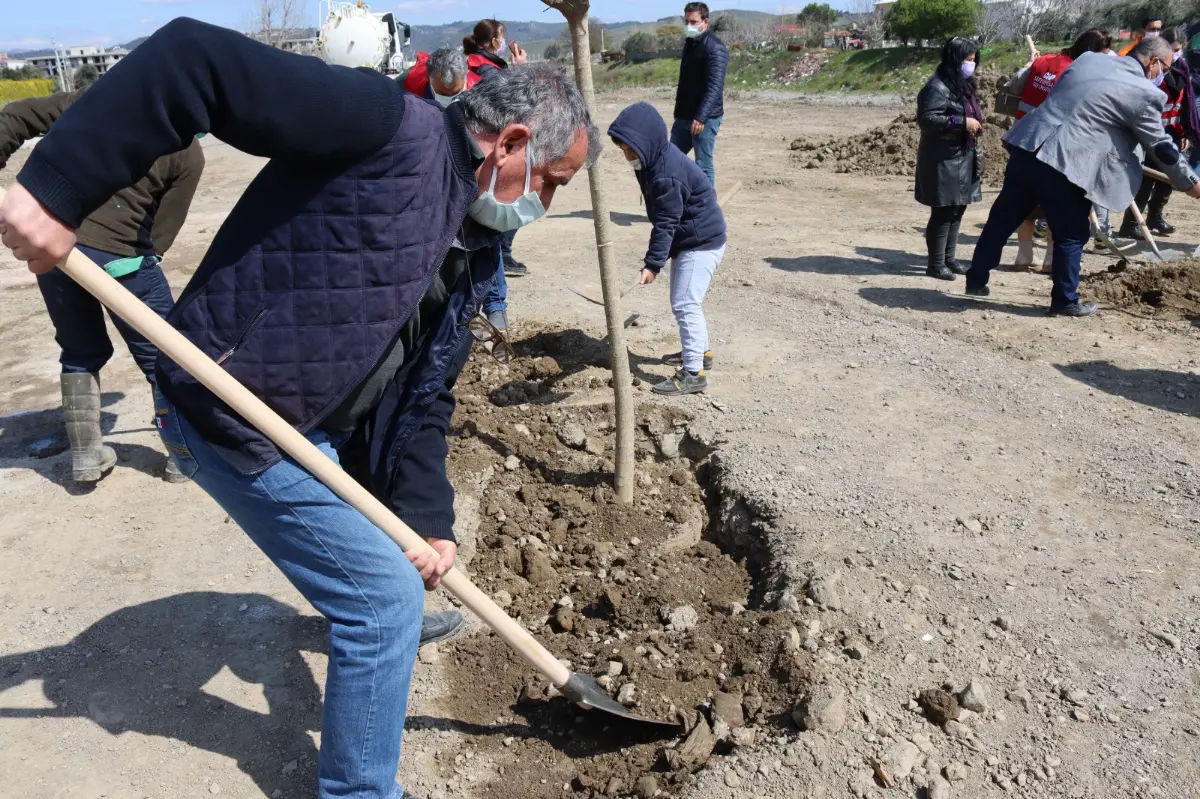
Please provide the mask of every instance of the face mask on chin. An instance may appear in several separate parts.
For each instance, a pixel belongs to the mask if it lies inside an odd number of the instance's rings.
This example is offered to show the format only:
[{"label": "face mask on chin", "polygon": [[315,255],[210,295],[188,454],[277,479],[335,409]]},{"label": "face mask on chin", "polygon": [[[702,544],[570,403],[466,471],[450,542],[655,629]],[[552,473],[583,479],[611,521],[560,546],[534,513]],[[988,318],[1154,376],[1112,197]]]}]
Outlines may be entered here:
[{"label": "face mask on chin", "polygon": [[502,203],[493,194],[499,169],[494,165],[489,189],[474,201],[468,210],[469,216],[477,222],[498,232],[509,232],[530,224],[545,215],[546,211],[538,193],[531,191],[531,161],[527,145],[525,157],[526,163],[525,192],[512,203]]}]

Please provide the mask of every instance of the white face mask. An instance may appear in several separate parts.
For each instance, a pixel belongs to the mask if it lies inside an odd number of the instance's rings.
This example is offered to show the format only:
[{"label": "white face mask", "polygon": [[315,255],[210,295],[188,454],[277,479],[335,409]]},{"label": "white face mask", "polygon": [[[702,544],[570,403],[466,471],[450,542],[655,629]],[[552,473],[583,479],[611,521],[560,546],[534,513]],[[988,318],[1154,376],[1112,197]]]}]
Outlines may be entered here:
[{"label": "white face mask", "polygon": [[433,91],[433,95],[435,100],[441,107],[446,108],[458,99],[462,92],[452,95],[443,95]]},{"label": "white face mask", "polygon": [[1160,72],[1158,75],[1151,79],[1153,84],[1157,87],[1161,87],[1165,79],[1165,73]]},{"label": "white face mask", "polygon": [[546,210],[538,194],[531,191],[531,162],[527,145],[526,152],[526,180],[524,193],[513,202],[508,204],[500,202],[493,194],[499,168],[494,167],[489,188],[469,206],[468,213],[476,222],[499,232],[509,232],[530,224],[545,215]]},{"label": "white face mask", "polygon": [[1156,38],[1160,36],[1160,31],[1147,31],[1144,37],[1149,39]]},{"label": "white face mask", "polygon": [[685,28],[685,34],[687,38],[695,38],[701,35],[702,31],[699,25],[687,25]]},{"label": "white face mask", "polygon": [[507,43],[505,38],[501,38],[498,48],[495,55],[502,57],[506,54],[507,50]]},{"label": "white face mask", "polygon": [[636,158],[629,162],[632,168],[636,171],[640,171],[642,168],[642,162]]},{"label": "white face mask", "polygon": [[1173,52],[1173,59],[1172,57],[1173,62],[1178,62],[1182,58],[1184,54],[1183,50]]}]

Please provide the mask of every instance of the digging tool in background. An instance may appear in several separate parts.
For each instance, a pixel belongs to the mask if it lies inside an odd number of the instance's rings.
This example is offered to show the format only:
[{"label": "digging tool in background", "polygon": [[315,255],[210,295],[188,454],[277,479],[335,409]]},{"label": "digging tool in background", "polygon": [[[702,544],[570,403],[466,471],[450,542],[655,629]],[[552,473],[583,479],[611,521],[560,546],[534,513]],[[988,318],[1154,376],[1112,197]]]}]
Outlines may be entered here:
[{"label": "digging tool in background", "polygon": [[[1145,175],[1157,181],[1171,185],[1174,190],[1174,183],[1166,174],[1143,165],[1142,170]],[[1140,211],[1135,210],[1135,217],[1139,222],[1141,228],[1152,248],[1158,254],[1158,249],[1145,225],[1141,219]],[[1185,254],[1175,251],[1163,251],[1169,253],[1164,260],[1174,260],[1180,257],[1185,257]],[[1200,257],[1200,246],[1197,246],[1191,257]]]},{"label": "digging tool in background", "polygon": [[[138,331],[328,487],[388,535],[404,552],[433,549],[368,491],[216,363],[81,252],[74,249],[58,268]],[[495,604],[464,573],[452,568],[442,579],[442,584],[539,672],[546,676],[567,699],[587,709],[594,709],[627,719],[675,728],[679,724],[640,717],[609,697],[592,677],[571,672],[529,633]],[[0,203],[6,193],[0,188]]]},{"label": "digging tool in background", "polygon": [[[602,293],[600,289],[585,285],[568,285],[566,289],[592,303],[603,306],[604,302]],[[718,199],[718,204],[723,207],[739,193],[742,187],[742,183],[738,181],[726,191],[724,195]],[[636,281],[622,292],[620,296],[623,298],[639,285],[640,281]]]},{"label": "digging tool in background", "polygon": [[1146,241],[1152,250],[1152,254],[1147,254],[1147,260],[1161,262],[1183,259],[1188,257],[1185,253],[1174,250],[1161,250],[1155,241],[1135,200],[1130,204],[1129,209],[1138,225]]},{"label": "digging tool in background", "polygon": [[1117,263],[1112,267],[1110,267],[1110,271],[1124,271],[1128,266],[1128,261],[1120,249],[1119,249],[1100,225],[1094,209],[1089,212],[1090,223],[1097,232],[1097,234],[1107,249],[1109,249],[1118,259]]}]

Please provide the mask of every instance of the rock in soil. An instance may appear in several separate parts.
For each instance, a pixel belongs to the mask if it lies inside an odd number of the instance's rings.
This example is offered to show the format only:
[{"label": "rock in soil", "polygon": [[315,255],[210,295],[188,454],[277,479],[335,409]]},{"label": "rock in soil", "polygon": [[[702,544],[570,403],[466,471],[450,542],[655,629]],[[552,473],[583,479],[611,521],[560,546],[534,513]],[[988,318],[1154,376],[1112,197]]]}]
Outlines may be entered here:
[{"label": "rock in soil", "polygon": [[733,728],[743,727],[745,723],[743,715],[742,696],[724,692],[717,692],[713,698],[712,707],[717,716],[721,718]]},{"label": "rock in soil", "polygon": [[807,731],[824,731],[830,733],[836,733],[844,727],[847,719],[847,697],[845,689],[838,685],[826,683],[814,686],[809,695],[796,706],[792,713],[792,718],[801,729]]},{"label": "rock in soil", "polygon": [[990,694],[985,684],[978,680],[972,680],[968,685],[959,695],[958,699],[961,706],[966,709],[981,714],[987,711],[990,705]]}]

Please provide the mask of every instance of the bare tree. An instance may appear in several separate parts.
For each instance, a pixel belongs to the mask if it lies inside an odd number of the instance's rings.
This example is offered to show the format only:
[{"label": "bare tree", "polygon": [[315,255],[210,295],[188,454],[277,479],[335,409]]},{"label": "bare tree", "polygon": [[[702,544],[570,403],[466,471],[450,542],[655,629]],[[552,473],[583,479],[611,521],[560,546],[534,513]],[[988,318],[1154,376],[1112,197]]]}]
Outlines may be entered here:
[{"label": "bare tree", "polygon": [[1079,12],[1079,4],[1070,0],[1015,0],[1007,3],[997,3],[996,16],[1004,34],[1018,41],[1028,35],[1035,40],[1060,36],[1074,21]]},{"label": "bare tree", "polygon": [[[612,248],[613,243],[608,202],[604,187],[601,167],[598,163],[588,171],[594,223],[611,356],[616,420],[616,448],[615,487],[618,501],[628,505],[633,499],[635,460],[635,408],[627,347],[625,343],[620,284]],[[542,0],[545,4],[560,11],[566,19],[570,30],[576,81],[590,114],[595,118],[597,114],[591,62],[588,12],[590,7],[589,0]]]},{"label": "bare tree", "polygon": [[1011,4],[1005,4],[1005,11],[1000,11],[992,4],[985,4],[981,3],[976,12],[976,21],[975,30],[976,38],[981,47],[986,46],[1003,38],[1007,24],[1004,18],[1007,13],[1007,7]]},{"label": "bare tree", "polygon": [[254,5],[249,14],[249,27],[254,38],[273,47],[282,47],[283,42],[290,38],[295,30],[299,27],[301,11],[300,0],[254,0]]}]

